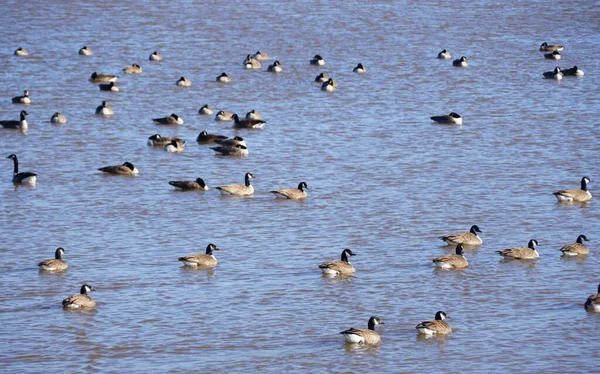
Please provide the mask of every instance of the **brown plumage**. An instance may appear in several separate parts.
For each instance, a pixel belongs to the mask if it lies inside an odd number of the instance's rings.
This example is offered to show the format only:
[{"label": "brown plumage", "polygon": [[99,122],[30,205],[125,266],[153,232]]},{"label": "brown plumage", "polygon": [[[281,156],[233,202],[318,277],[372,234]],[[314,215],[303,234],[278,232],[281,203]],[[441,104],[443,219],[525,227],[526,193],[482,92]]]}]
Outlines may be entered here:
[{"label": "brown plumage", "polygon": [[381,339],[378,333],[374,329],[376,324],[385,324],[379,317],[373,316],[368,320],[368,329],[359,329],[351,328],[347,330],[340,332],[340,334],[343,334],[346,342],[351,343],[366,344],[371,345],[380,343]]},{"label": "brown plumage", "polygon": [[94,83],[105,82],[116,82],[118,78],[118,76],[114,75],[98,74],[97,72],[93,72],[91,76],[90,77],[90,81]]},{"label": "brown plumage", "polygon": [[560,249],[563,254],[567,256],[572,256],[588,254],[589,250],[583,242],[585,241],[589,241],[585,235],[579,235],[575,243],[571,243],[564,246]]},{"label": "brown plumage", "polygon": [[584,305],[585,309],[591,312],[600,312],[600,284],[598,287],[598,293],[590,295],[586,301]]},{"label": "brown plumage", "polygon": [[194,181],[169,181],[168,183],[176,188],[187,191],[192,190],[208,190],[208,188],[202,178],[198,178]]},{"label": "brown plumage", "polygon": [[519,259],[534,259],[539,257],[539,254],[535,248],[538,244],[537,240],[533,239],[528,242],[528,247],[521,247],[505,249],[496,252],[506,258]]},{"label": "brown plumage", "polygon": [[159,134],[154,134],[148,138],[147,144],[150,146],[157,147],[163,147],[169,144],[174,140],[181,143],[184,143],[183,139],[176,137],[164,137]]},{"label": "brown plumage", "polygon": [[216,266],[218,262],[216,258],[213,254],[213,250],[220,250],[212,243],[207,246],[205,254],[198,254],[187,256],[179,257],[178,260],[184,262],[184,265],[188,266],[201,267],[212,267]]},{"label": "brown plumage", "polygon": [[224,195],[228,195],[247,196],[254,194],[254,189],[250,182],[250,179],[254,178],[253,174],[249,173],[245,173],[245,184],[235,184],[215,187]]},{"label": "brown plumage", "polygon": [[231,118],[235,121],[234,126],[235,128],[254,129],[262,129],[266,123],[266,121],[258,119],[249,119],[245,118],[241,120],[237,114],[233,114]]},{"label": "brown plumage", "polygon": [[96,306],[96,302],[86,294],[91,291],[96,291],[90,286],[84,283],[80,290],[80,294],[75,294],[63,300],[62,304],[64,308],[69,308],[73,309],[82,308],[90,308]]},{"label": "brown plumage", "polygon": [[539,50],[542,51],[547,52],[560,51],[564,49],[564,46],[560,45],[547,45],[549,44],[545,42],[543,43],[542,43]]},{"label": "brown plumage", "polygon": [[587,177],[583,177],[581,180],[581,188],[577,189],[561,190],[553,193],[559,202],[585,202],[592,199],[592,194],[588,190],[586,185],[592,181]]},{"label": "brown plumage", "polygon": [[211,134],[206,131],[202,131],[197,137],[195,141],[201,144],[213,144],[221,140],[225,140],[229,137],[223,135],[217,134]]},{"label": "brown plumage", "polygon": [[425,321],[418,324],[416,328],[421,334],[432,335],[448,334],[452,332],[452,330],[448,323],[443,320],[447,318],[446,313],[442,311],[438,311],[435,316],[435,320]]},{"label": "brown plumage", "polygon": [[480,233],[481,231],[477,225],[473,225],[468,232],[460,232],[452,235],[442,236],[438,237],[445,242],[450,245],[456,245],[461,244],[469,246],[477,246],[483,244],[482,239],[477,235],[478,231]]},{"label": "brown plumage", "polygon": [[342,252],[340,261],[336,261],[326,262],[319,265],[319,267],[325,275],[333,276],[348,275],[352,274],[356,271],[352,264],[348,261],[348,256],[353,256],[357,255],[349,249],[344,249]]},{"label": "brown plumage", "polygon": [[462,269],[467,267],[468,263],[463,253],[463,246],[459,243],[456,248],[456,254],[450,254],[438,257],[432,260],[437,267],[445,269]]},{"label": "brown plumage", "polygon": [[38,263],[38,267],[42,270],[49,271],[60,271],[67,270],[68,266],[66,261],[62,259],[62,255],[66,252],[62,247],[58,247],[55,252],[55,259],[49,259],[42,261]]},{"label": "brown plumage", "polygon": [[98,169],[100,171],[112,174],[125,175],[134,175],[139,173],[138,169],[134,167],[134,165],[129,162],[126,162],[121,165],[103,167]]},{"label": "brown plumage", "polygon": [[270,192],[274,194],[278,197],[289,199],[303,199],[307,197],[307,193],[306,193],[305,189],[308,189],[306,182],[300,182],[297,188],[290,188],[275,190]]}]

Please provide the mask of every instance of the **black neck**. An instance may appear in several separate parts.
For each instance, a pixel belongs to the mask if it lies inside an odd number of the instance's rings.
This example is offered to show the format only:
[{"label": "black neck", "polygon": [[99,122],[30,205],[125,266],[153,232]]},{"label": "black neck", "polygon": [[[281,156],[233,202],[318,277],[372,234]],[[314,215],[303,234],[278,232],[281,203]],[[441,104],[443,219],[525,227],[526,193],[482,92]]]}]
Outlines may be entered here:
[{"label": "black neck", "polygon": [[587,191],[587,183],[585,179],[582,179],[581,182],[581,190],[586,191]]},{"label": "black neck", "polygon": [[14,173],[15,175],[18,174],[18,169],[19,171],[18,165],[18,161],[16,157],[13,158],[14,168]]},{"label": "black neck", "polygon": [[373,319],[370,319],[368,323],[368,329],[373,330],[375,329],[375,323]]},{"label": "black neck", "polygon": [[343,251],[341,255],[341,261],[345,262],[349,262],[348,258],[347,251]]},{"label": "black neck", "polygon": [[251,177],[247,176],[245,178],[245,183],[246,187],[249,187],[250,185],[250,178]]}]

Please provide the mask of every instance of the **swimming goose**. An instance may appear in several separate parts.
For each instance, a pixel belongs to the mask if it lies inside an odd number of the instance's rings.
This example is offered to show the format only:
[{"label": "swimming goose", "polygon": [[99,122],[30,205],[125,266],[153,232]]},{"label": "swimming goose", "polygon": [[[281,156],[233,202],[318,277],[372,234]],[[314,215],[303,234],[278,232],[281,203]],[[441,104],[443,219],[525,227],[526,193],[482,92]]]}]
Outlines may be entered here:
[{"label": "swimming goose", "polygon": [[216,258],[213,254],[213,250],[221,250],[211,243],[206,248],[206,254],[198,254],[187,256],[179,257],[178,260],[183,262],[185,266],[202,267],[212,267],[216,266],[218,262]]},{"label": "swimming goose", "polygon": [[481,231],[477,225],[473,225],[468,232],[460,232],[455,234],[444,236],[440,236],[439,239],[443,240],[449,245],[456,245],[461,244],[469,246],[477,246],[483,244],[482,240],[477,233],[481,233]]},{"label": "swimming goose", "polygon": [[192,190],[208,190],[207,186],[202,178],[198,178],[194,181],[169,181],[168,183],[176,188],[187,191]]},{"label": "swimming goose", "polygon": [[563,78],[563,74],[561,69],[558,67],[554,67],[556,68],[552,71],[548,72],[544,72],[543,75],[544,78],[547,79],[561,80]]},{"label": "swimming goose", "polygon": [[172,140],[169,144],[165,145],[163,149],[167,152],[172,153],[174,153],[183,152],[185,148],[185,141],[180,140],[176,139],[172,139]]},{"label": "swimming goose", "polygon": [[259,51],[257,51],[254,55],[253,57],[258,60],[262,61],[264,60],[268,60],[269,58],[269,54],[264,52],[262,53]]},{"label": "swimming goose", "polygon": [[344,249],[341,254],[341,260],[321,263],[319,267],[322,271],[324,275],[333,276],[341,276],[353,274],[356,271],[353,265],[348,261],[348,256],[353,256],[357,255],[349,249]]},{"label": "swimming goose", "polygon": [[576,66],[573,67],[568,69],[561,70],[562,74],[565,76],[582,76],[584,75],[584,71],[580,69]]},{"label": "swimming goose", "polygon": [[224,72],[220,74],[216,79],[217,82],[227,83],[231,82],[231,78]]},{"label": "swimming goose", "polygon": [[118,78],[119,77],[115,75],[99,74],[97,72],[93,72],[91,76],[90,77],[90,81],[94,83],[105,82],[116,82]]},{"label": "swimming goose", "polygon": [[468,65],[467,58],[464,56],[463,56],[459,59],[457,59],[453,61],[453,66],[458,67],[467,67]]},{"label": "swimming goose", "polygon": [[448,115],[436,116],[430,117],[431,119],[432,120],[438,123],[445,124],[453,124],[462,125],[462,117],[458,114],[454,112],[452,112]]},{"label": "swimming goose", "polygon": [[446,49],[443,49],[442,51],[438,53],[437,58],[440,59],[451,59],[452,56],[451,55]]},{"label": "swimming goose", "polygon": [[363,63],[358,63],[356,67],[353,70],[353,72],[358,73],[362,73],[366,72],[366,68],[361,64]]},{"label": "swimming goose", "polygon": [[522,247],[512,248],[496,251],[497,253],[506,258],[517,259],[532,259],[540,257],[535,247],[539,245],[537,240],[533,239],[528,242],[528,247]]},{"label": "swimming goose", "polygon": [[19,47],[14,51],[14,55],[17,56],[27,56],[29,54],[27,50],[25,48]]},{"label": "swimming goose", "polygon": [[592,199],[592,195],[587,188],[587,184],[591,182],[589,178],[584,176],[581,180],[581,188],[577,189],[561,190],[553,193],[559,202],[585,202]]},{"label": "swimming goose", "polygon": [[184,122],[182,118],[177,115],[173,113],[172,114],[166,117],[157,118],[153,118],[153,121],[157,123],[157,124],[166,125],[182,125]]},{"label": "swimming goose", "polygon": [[582,234],[583,235],[579,235],[575,243],[571,243],[563,246],[560,250],[565,256],[574,256],[588,254],[589,250],[583,241],[589,241],[586,236]]},{"label": "swimming goose", "polygon": [[239,136],[235,136],[234,138],[230,139],[216,139],[215,142],[221,145],[226,146],[234,146],[240,144],[238,145],[248,146],[243,138]]},{"label": "swimming goose", "polygon": [[598,287],[598,293],[590,295],[586,301],[584,305],[584,306],[587,311],[594,312],[600,312],[600,284]]},{"label": "swimming goose", "polygon": [[329,78],[325,73],[320,73],[315,79],[314,81],[317,82],[321,83],[326,82],[330,79]]},{"label": "swimming goose", "polygon": [[229,121],[233,120],[233,114],[232,112],[228,112],[221,110],[215,115],[215,121]]},{"label": "swimming goose", "polygon": [[143,71],[139,64],[132,64],[131,66],[123,68],[122,70],[127,74],[141,74]]},{"label": "swimming goose", "polygon": [[244,67],[247,69],[260,69],[262,65],[259,60],[258,60],[251,56],[253,55],[247,55],[247,56],[244,62]]},{"label": "swimming goose", "polygon": [[84,284],[80,290],[80,294],[76,294],[69,297],[63,300],[62,304],[64,308],[76,309],[81,308],[88,308],[95,307],[96,303],[91,297],[87,295],[88,292],[95,291],[90,285]]},{"label": "swimming goose", "polygon": [[262,115],[254,109],[252,109],[252,110],[247,113],[246,112],[245,118],[248,119],[260,120],[262,119]]},{"label": "swimming goose", "polygon": [[379,324],[385,324],[379,317],[373,316],[368,320],[368,329],[359,329],[351,328],[346,330],[339,333],[343,335],[346,342],[349,343],[366,344],[371,345],[380,343],[381,339],[379,335],[375,330],[375,326]]},{"label": "swimming goose", "polygon": [[86,46],[83,46],[78,52],[79,55],[88,56],[92,55],[92,50]]},{"label": "swimming goose", "polygon": [[121,91],[120,90],[116,85],[115,83],[111,81],[112,82],[99,84],[99,90],[104,91],[117,92]]},{"label": "swimming goose", "polygon": [[419,323],[416,327],[419,333],[429,335],[437,335],[448,334],[452,332],[452,330],[448,323],[444,321],[447,317],[447,314],[442,311],[438,311],[435,316],[435,320],[426,321]]},{"label": "swimming goose", "polygon": [[206,104],[205,103],[198,111],[198,113],[202,115],[212,115],[213,113],[213,109],[208,106],[210,105]]},{"label": "swimming goose", "polygon": [[138,169],[134,167],[134,165],[129,162],[126,162],[121,165],[103,167],[98,169],[100,171],[112,174],[125,175],[134,175],[139,173]]},{"label": "swimming goose", "polygon": [[438,257],[432,260],[436,266],[436,267],[444,269],[462,269],[468,267],[468,262],[464,256],[463,249],[463,245],[459,243],[456,247],[456,254],[450,254]]},{"label": "swimming goose", "polygon": [[152,61],[162,61],[163,57],[156,51],[155,51],[149,56],[149,60]]},{"label": "swimming goose", "polygon": [[96,108],[95,114],[98,115],[106,116],[110,116],[114,114],[113,110],[111,106],[107,105],[106,101],[102,101],[102,104]]},{"label": "swimming goose", "polygon": [[10,154],[7,158],[13,160],[14,167],[13,176],[12,180],[13,184],[26,184],[35,185],[37,178],[37,174],[30,172],[19,172],[18,158],[17,158],[16,154]]},{"label": "swimming goose", "polygon": [[331,78],[330,77],[328,81],[323,83],[321,87],[321,90],[324,91],[331,92],[335,91],[336,87],[333,79]]},{"label": "swimming goose", "polygon": [[235,121],[234,126],[235,128],[256,129],[262,129],[266,123],[267,122],[263,120],[253,119],[239,119],[238,115],[233,113],[232,118]]},{"label": "swimming goose", "polygon": [[306,198],[307,196],[306,190],[308,189],[306,182],[300,182],[297,188],[288,188],[271,191],[275,196],[288,199],[293,199],[297,200]]},{"label": "swimming goose", "polygon": [[206,131],[202,131],[196,138],[196,142],[200,144],[211,144],[227,139],[228,137],[223,135],[215,134],[210,134]]},{"label": "swimming goose", "polygon": [[219,153],[224,156],[246,156],[249,154],[247,146],[239,144],[234,144],[236,145],[226,146],[221,146],[211,147],[215,152]]},{"label": "swimming goose", "polygon": [[11,99],[12,103],[19,104],[30,104],[31,102],[29,95],[29,91],[27,90],[25,90],[23,95],[21,96],[16,96]]},{"label": "swimming goose", "polygon": [[147,145],[155,147],[163,147],[169,144],[174,140],[178,141],[179,142],[183,142],[183,140],[179,138],[175,137],[164,137],[159,134],[154,134],[148,138]]},{"label": "swimming goose", "polygon": [[549,45],[545,42],[543,43],[542,43],[539,50],[542,51],[547,52],[560,51],[564,50],[564,46],[558,45]]},{"label": "swimming goose", "polygon": [[16,129],[27,130],[28,126],[28,121],[27,123],[26,116],[29,114],[24,110],[20,112],[20,120],[4,120],[0,121],[0,125],[4,128],[11,129]]},{"label": "swimming goose", "polygon": [[267,69],[268,72],[279,73],[283,71],[283,69],[279,61],[277,59],[273,64],[269,65]]},{"label": "swimming goose", "polygon": [[250,179],[254,178],[253,174],[249,173],[245,173],[245,184],[235,184],[216,187],[216,189],[220,191],[223,195],[230,194],[228,195],[246,196],[254,194],[254,189],[250,182]]},{"label": "swimming goose", "polygon": [[67,123],[67,121],[66,117],[58,112],[55,112],[50,119],[51,123],[56,124],[63,124]]},{"label": "swimming goose", "polygon": [[321,56],[317,54],[310,60],[310,64],[313,65],[318,65],[320,66],[325,65],[325,61]]},{"label": "swimming goose", "polygon": [[182,76],[176,81],[176,85],[182,87],[188,87],[192,85],[191,80],[188,79]]},{"label": "swimming goose", "polygon": [[62,271],[67,269],[68,265],[66,261],[62,259],[62,255],[66,252],[62,247],[58,247],[55,252],[55,259],[49,259],[42,261],[38,263],[38,267],[42,270],[47,271]]},{"label": "swimming goose", "polygon": [[561,55],[558,51],[554,51],[554,52],[544,54],[545,59],[559,60],[561,59]]}]

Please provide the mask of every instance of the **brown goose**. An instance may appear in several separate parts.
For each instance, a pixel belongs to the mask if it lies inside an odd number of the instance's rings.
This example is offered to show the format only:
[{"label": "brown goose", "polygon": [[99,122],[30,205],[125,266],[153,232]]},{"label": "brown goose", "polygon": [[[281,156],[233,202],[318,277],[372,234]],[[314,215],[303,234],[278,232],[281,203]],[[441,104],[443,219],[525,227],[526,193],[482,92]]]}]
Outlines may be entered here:
[{"label": "brown goose", "polygon": [[583,235],[579,235],[575,243],[571,243],[564,246],[559,250],[566,256],[571,256],[584,255],[589,253],[589,249],[587,247],[584,243],[584,241],[589,241],[586,236],[582,234]]},{"label": "brown goose", "polygon": [[62,304],[64,308],[74,309],[83,308],[88,308],[95,307],[96,303],[91,297],[86,294],[91,291],[96,291],[90,286],[84,283],[80,290],[80,294],[75,294],[63,300]]},{"label": "brown goose", "polygon": [[448,334],[452,332],[452,330],[448,323],[444,321],[447,317],[446,313],[442,311],[438,311],[435,316],[435,320],[426,321],[419,323],[416,327],[419,333],[429,335],[440,334]]},{"label": "brown goose", "polygon": [[206,131],[203,131],[197,136],[196,141],[200,144],[212,144],[227,139],[228,137],[223,135],[217,134],[211,134]]},{"label": "brown goose", "polygon": [[297,200],[306,198],[308,193],[304,190],[308,189],[306,182],[300,182],[297,188],[288,188],[271,191],[275,196],[288,199],[293,199]]},{"label": "brown goose", "polygon": [[506,258],[513,259],[531,259],[540,258],[539,254],[535,248],[538,244],[537,240],[531,239],[529,242],[527,247],[521,247],[505,249],[496,252],[502,256]]},{"label": "brown goose", "polygon": [[47,259],[38,263],[38,267],[42,270],[47,271],[62,271],[67,269],[68,265],[66,261],[62,259],[62,255],[66,252],[62,247],[58,247],[55,252],[55,259]]},{"label": "brown goose", "polygon": [[216,266],[218,262],[216,258],[213,254],[213,250],[220,250],[215,245],[211,243],[206,248],[206,254],[198,254],[187,256],[179,257],[178,260],[183,262],[185,266],[202,267],[212,267]]},{"label": "brown goose", "polygon": [[468,262],[464,256],[463,251],[463,246],[459,243],[456,247],[456,254],[450,254],[438,257],[432,260],[436,266],[436,267],[444,269],[462,269],[468,267]]},{"label": "brown goose", "polygon": [[29,92],[28,90],[24,90],[24,94],[19,96],[16,96],[11,99],[12,103],[19,104],[30,104],[31,102],[31,100],[29,96]]},{"label": "brown goose", "polygon": [[236,128],[251,129],[262,129],[266,123],[266,121],[257,119],[240,119],[238,115],[233,113],[232,118],[235,122],[234,123],[234,127]]},{"label": "brown goose", "polygon": [[118,78],[119,77],[115,75],[99,74],[97,72],[93,72],[90,77],[90,81],[94,83],[107,82],[116,82]]},{"label": "brown goose", "polygon": [[13,160],[13,164],[14,168],[12,180],[13,184],[26,184],[35,185],[37,178],[37,174],[30,172],[19,172],[18,158],[17,158],[16,154],[10,154],[7,158]]},{"label": "brown goose", "polygon": [[379,317],[373,316],[368,320],[368,329],[359,329],[351,328],[347,330],[340,332],[340,334],[344,335],[344,338],[347,343],[366,344],[371,345],[380,343],[381,339],[379,335],[375,330],[375,326],[379,324],[385,324]]},{"label": "brown goose", "polygon": [[584,305],[584,306],[587,311],[594,312],[600,312],[600,284],[598,287],[598,293],[590,295],[586,301]]},{"label": "brown goose", "polygon": [[202,178],[198,178],[194,181],[169,181],[168,183],[173,186],[177,189],[183,190],[186,191],[196,190],[200,190],[204,191],[209,189]]},{"label": "brown goose", "polygon": [[129,162],[126,162],[121,165],[103,167],[98,169],[100,171],[112,174],[123,175],[135,175],[139,173],[138,169],[134,167],[134,165]]},{"label": "brown goose", "polygon": [[348,256],[353,256],[357,255],[349,249],[343,249],[341,256],[341,260],[322,263],[318,266],[322,271],[324,275],[331,276],[338,276],[351,275],[356,271],[353,265],[348,261]]},{"label": "brown goose", "polygon": [[543,42],[541,45],[539,50],[545,52],[561,51],[564,50],[564,46],[560,45],[550,45],[546,42]]},{"label": "brown goose", "polygon": [[254,194],[254,189],[250,182],[250,179],[254,178],[253,174],[249,173],[245,173],[245,184],[235,184],[215,187],[224,195],[248,196]]},{"label": "brown goose", "polygon": [[169,144],[174,140],[178,142],[184,142],[181,138],[175,137],[164,137],[159,134],[154,134],[148,138],[147,144],[150,146],[157,147],[163,147]]},{"label": "brown goose", "polygon": [[592,199],[592,194],[588,190],[586,185],[592,181],[587,177],[583,177],[581,180],[581,188],[577,189],[561,190],[553,193],[559,202],[585,202]]},{"label": "brown goose", "polygon": [[473,225],[468,232],[461,232],[451,235],[444,236],[440,236],[439,239],[443,240],[449,245],[456,245],[461,244],[469,246],[477,246],[483,244],[482,240],[477,234],[478,232],[481,233],[481,231],[477,225]]},{"label": "brown goose", "polygon": [[0,125],[4,128],[10,129],[14,129],[27,130],[28,128],[28,123],[25,117],[29,114],[25,111],[23,109],[20,113],[20,120],[2,120],[0,121]]}]

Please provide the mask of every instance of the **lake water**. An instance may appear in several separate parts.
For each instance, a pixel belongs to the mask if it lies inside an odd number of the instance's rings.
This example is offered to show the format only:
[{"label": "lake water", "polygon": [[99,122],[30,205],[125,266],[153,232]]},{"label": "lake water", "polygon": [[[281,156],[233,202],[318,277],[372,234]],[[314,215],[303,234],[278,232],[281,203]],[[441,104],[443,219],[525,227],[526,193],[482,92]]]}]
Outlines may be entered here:
[{"label": "lake water", "polygon": [[[0,129],[4,177],[0,187],[2,218],[0,253],[0,372],[283,372],[287,373],[510,372],[594,372],[600,359],[600,315],[585,312],[582,304],[600,283],[600,213],[597,201],[586,204],[557,204],[552,191],[578,187],[582,176],[591,177],[590,191],[600,191],[599,75],[600,7],[590,0],[557,7],[545,1],[526,1],[508,5],[487,1],[451,2],[303,2],[171,2],[5,1],[1,15],[0,120],[16,119],[24,106],[11,103],[10,98],[30,89],[29,133]],[[480,226],[484,245],[465,254],[471,265],[463,271],[435,271],[431,259],[453,251],[436,237],[468,229],[473,223]],[[250,155],[242,159],[215,156],[210,148],[194,141],[201,130],[246,138]],[[264,130],[239,130],[196,112],[204,104],[242,114],[256,108],[267,122]],[[346,346],[339,332],[350,327],[364,328],[372,314],[386,322],[377,328],[383,342],[377,347]],[[322,278],[317,264],[338,258],[343,248],[355,250],[356,276],[343,279]],[[415,324],[432,318],[437,310],[447,311],[454,333],[430,340],[417,336]],[[495,250],[526,245],[532,237],[539,241],[541,258],[534,262],[503,262]],[[177,257],[205,251],[208,242],[219,246],[217,268],[192,270],[182,267]],[[85,281],[94,287],[95,310],[63,312],[61,300],[76,292]],[[246,171],[255,174],[253,198],[222,198],[214,186],[243,182]],[[185,138],[188,145],[182,154],[173,154],[145,146],[147,138],[154,133]],[[559,248],[581,234],[588,235],[591,252],[585,259],[561,259]],[[60,274],[39,273],[36,264],[64,246],[70,269]],[[12,186],[10,153],[19,155],[21,170],[38,173],[37,188]],[[310,196],[304,201],[277,200],[268,191],[297,185],[306,180]],[[119,75],[120,93],[102,92],[87,80],[92,72]],[[212,189],[205,192],[175,192],[167,181],[203,178]],[[130,161],[141,171],[137,177],[106,176],[96,168]],[[561,81],[542,79],[542,72],[576,65],[586,72],[583,78],[567,77]],[[241,66],[245,56],[258,50],[271,54],[260,71],[248,71]],[[538,50],[541,42],[566,45],[560,61],[546,60]],[[435,125],[428,117],[455,111],[465,118],[462,126]],[[335,93],[322,92],[313,79],[324,71],[340,83]],[[444,47],[455,57],[468,56],[468,68],[457,68],[435,57]],[[151,118],[180,114],[186,124],[172,127],[157,126]],[[93,110],[106,99],[116,112],[111,118],[96,117]],[[57,110],[68,117],[68,124],[57,126],[48,121]],[[121,69],[134,63],[142,65],[143,75],[125,75]],[[285,70],[277,75],[265,71],[277,59]],[[315,53],[326,59],[323,68],[308,65]],[[174,85],[181,75],[193,81],[189,89]],[[229,85],[214,82],[223,71],[233,78]],[[364,75],[353,74],[352,69],[359,61],[368,69]],[[160,63],[147,61],[154,49],[165,57]],[[20,45],[31,52],[27,57],[12,56]],[[94,53],[87,58],[76,53],[86,44]]]}]

